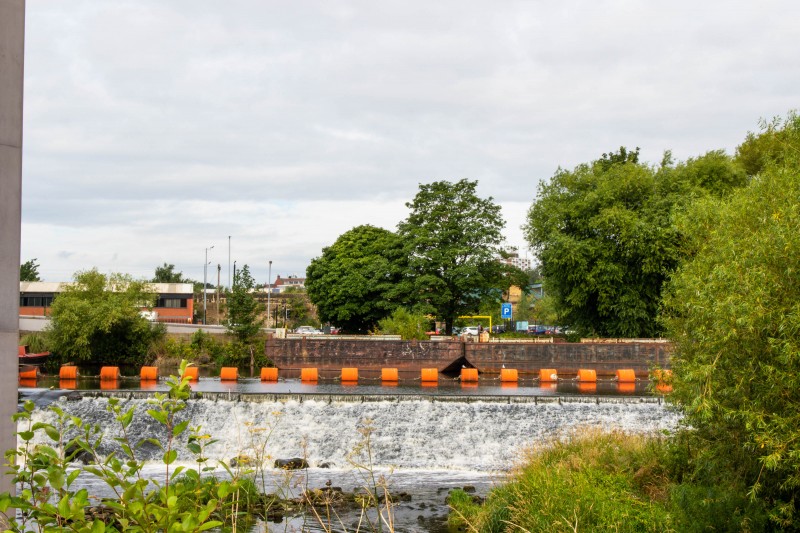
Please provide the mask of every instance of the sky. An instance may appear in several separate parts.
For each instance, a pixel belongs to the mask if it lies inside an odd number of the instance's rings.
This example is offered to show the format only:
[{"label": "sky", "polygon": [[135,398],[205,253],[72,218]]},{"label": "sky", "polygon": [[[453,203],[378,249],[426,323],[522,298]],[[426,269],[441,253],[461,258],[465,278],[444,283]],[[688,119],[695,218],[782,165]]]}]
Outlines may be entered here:
[{"label": "sky", "polygon": [[365,223],[395,231],[420,184],[439,180],[477,179],[479,195],[493,198],[503,209],[506,242],[530,257],[521,228],[540,184],[560,168],[572,168],[622,146],[640,147],[642,160],[656,164],[668,148],[678,161],[720,148],[732,154],[749,131],[759,131],[759,122],[799,108],[800,3],[795,0],[750,2],[710,1],[394,1],[118,0],[28,0],[26,19],[21,262],[36,258],[43,281],[68,281],[76,271],[93,268],[151,279],[156,266],[170,262],[187,277],[202,281],[207,257],[209,282],[228,284],[229,263],[248,264],[257,282],[304,273],[308,263],[347,230]]}]

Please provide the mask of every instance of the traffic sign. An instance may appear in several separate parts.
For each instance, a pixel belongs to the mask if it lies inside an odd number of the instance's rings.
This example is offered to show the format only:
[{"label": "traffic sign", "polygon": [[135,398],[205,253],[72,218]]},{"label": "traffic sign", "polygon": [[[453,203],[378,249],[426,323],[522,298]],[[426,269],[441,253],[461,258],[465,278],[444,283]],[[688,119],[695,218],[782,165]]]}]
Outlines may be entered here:
[{"label": "traffic sign", "polygon": [[502,303],[501,306],[501,318],[504,319],[511,319],[512,317],[512,304],[510,303]]}]

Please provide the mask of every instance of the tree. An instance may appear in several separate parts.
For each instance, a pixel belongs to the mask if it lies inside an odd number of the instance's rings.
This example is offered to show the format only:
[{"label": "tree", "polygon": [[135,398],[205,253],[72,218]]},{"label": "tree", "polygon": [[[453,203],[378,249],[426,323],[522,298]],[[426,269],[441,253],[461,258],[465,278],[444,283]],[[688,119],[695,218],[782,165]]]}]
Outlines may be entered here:
[{"label": "tree", "polygon": [[39,274],[38,269],[40,265],[36,262],[36,258],[24,262],[20,267],[20,281],[27,282],[34,282],[41,281]]},{"label": "tree", "polygon": [[184,278],[182,272],[175,272],[175,264],[167,264],[166,262],[161,266],[156,267],[154,276],[151,282],[158,283],[182,283],[187,282]]},{"label": "tree", "polygon": [[366,333],[402,303],[397,288],[405,262],[400,241],[397,235],[390,231],[369,225],[355,227],[341,235],[332,246],[324,248],[321,256],[312,260],[306,272],[306,290],[310,299],[317,307],[318,316],[323,323],[330,323],[339,327],[345,332],[356,333]]},{"label": "tree", "polygon": [[245,346],[251,344],[259,332],[263,321],[260,316],[263,311],[263,307],[255,298],[252,292],[255,287],[255,282],[250,273],[248,265],[244,265],[241,269],[237,270],[234,275],[232,290],[228,298],[228,320],[227,329],[230,334],[235,336],[238,342]]},{"label": "tree", "polygon": [[447,334],[451,334],[454,321],[459,315],[472,314],[477,311],[483,298],[497,289],[501,280],[503,267],[497,259],[502,238],[501,232],[505,224],[500,213],[500,208],[491,197],[483,199],[476,195],[477,181],[460,180],[456,183],[441,181],[421,185],[413,201],[405,204],[411,211],[408,217],[398,225],[398,234],[403,244],[409,262],[400,288],[421,311],[432,313],[445,322]]},{"label": "tree", "polygon": [[593,163],[580,165],[571,171],[559,169],[549,182],[540,183],[537,199],[530,209],[524,230],[529,244],[537,251],[550,294],[555,300],[557,312],[566,324],[583,334],[617,337],[651,337],[662,334],[662,328],[657,319],[663,283],[682,259],[680,248],[682,236],[672,222],[672,216],[698,198],[723,195],[747,181],[744,174],[723,152],[713,152],[673,167],[668,153],[659,170],[638,162],[638,153],[620,149],[619,155],[607,154]]},{"label": "tree", "polygon": [[152,342],[165,334],[163,327],[154,326],[139,314],[142,308],[152,308],[156,296],[146,282],[133,280],[129,275],[117,274],[105,275],[93,269],[76,273],[72,284],[66,286],[53,302],[51,310],[51,322],[48,335],[51,347],[60,362],[68,361],[94,365],[114,365],[127,364],[140,366],[148,361],[148,350]]},{"label": "tree", "polygon": [[797,515],[800,498],[800,333],[800,208],[800,119],[791,114],[779,131],[767,131],[768,136],[779,135],[785,141],[783,154],[767,159],[749,186],[736,192],[729,200],[707,199],[700,201],[679,220],[687,236],[685,254],[691,258],[674,274],[666,292],[664,320],[676,348],[671,362],[675,377],[672,400],[681,407],[695,436],[694,449],[700,474],[717,476],[708,484],[720,479],[743,486],[751,500],[764,506],[778,529],[795,531],[800,525]]}]

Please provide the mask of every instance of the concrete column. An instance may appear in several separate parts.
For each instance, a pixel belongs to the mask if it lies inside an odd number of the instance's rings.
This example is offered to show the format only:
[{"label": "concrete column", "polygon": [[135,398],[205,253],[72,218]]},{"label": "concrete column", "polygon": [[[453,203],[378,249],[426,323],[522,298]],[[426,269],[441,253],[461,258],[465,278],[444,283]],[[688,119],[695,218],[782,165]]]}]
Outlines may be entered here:
[{"label": "concrete column", "polygon": [[[18,362],[17,358],[18,326],[21,207],[22,131],[23,101],[24,30],[25,0],[0,0],[0,450],[4,451],[16,447],[15,428],[11,421],[12,414],[16,411],[18,383]],[[13,487],[9,476],[0,475],[0,492],[11,491]]]}]

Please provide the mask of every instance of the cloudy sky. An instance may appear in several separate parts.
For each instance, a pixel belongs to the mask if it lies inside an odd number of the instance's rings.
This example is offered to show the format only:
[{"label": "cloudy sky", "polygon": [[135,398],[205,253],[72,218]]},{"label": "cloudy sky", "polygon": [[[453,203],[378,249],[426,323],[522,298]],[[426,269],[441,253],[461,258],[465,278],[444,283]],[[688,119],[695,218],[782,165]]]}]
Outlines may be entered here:
[{"label": "cloudy sky", "polygon": [[221,263],[223,284],[227,284],[229,235],[232,261],[249,264],[258,282],[266,281],[270,259],[273,275],[304,275],[307,263],[346,230],[363,223],[394,230],[422,181],[479,179],[479,192],[502,204],[508,244],[525,246],[520,228],[541,180],[621,146],[641,147],[644,160],[656,163],[667,148],[680,160],[719,148],[732,153],[748,131],[758,131],[758,121],[797,109],[800,92],[800,5],[796,0],[751,2],[689,1],[343,1],[27,0],[22,260],[37,258],[45,281],[67,280],[78,270],[92,268],[150,278],[156,265],[171,262],[187,276],[202,280],[206,246],[212,274]]}]

